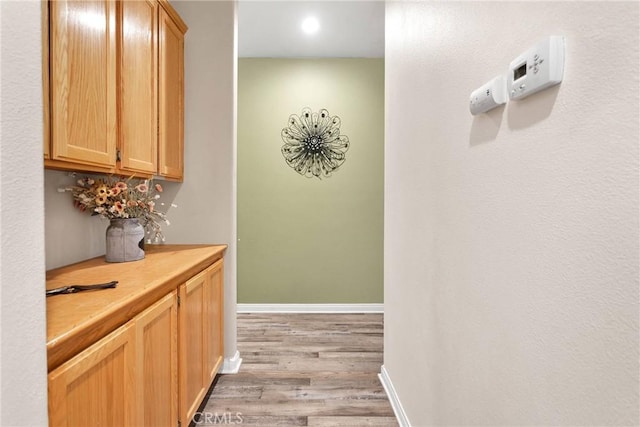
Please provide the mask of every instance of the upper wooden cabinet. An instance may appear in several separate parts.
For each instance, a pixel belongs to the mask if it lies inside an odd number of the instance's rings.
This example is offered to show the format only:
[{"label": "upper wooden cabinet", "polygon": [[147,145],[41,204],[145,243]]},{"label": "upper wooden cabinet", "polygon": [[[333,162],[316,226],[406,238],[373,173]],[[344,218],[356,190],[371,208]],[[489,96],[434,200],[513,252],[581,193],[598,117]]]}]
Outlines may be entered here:
[{"label": "upper wooden cabinet", "polygon": [[112,168],[116,165],[116,1],[84,1],[60,0],[50,2],[50,79],[51,101],[51,133],[52,145],[50,155],[52,159]]},{"label": "upper wooden cabinet", "polygon": [[159,175],[182,181],[184,168],[183,153],[184,139],[184,35],[187,29],[186,25],[171,9],[162,7],[159,14],[159,114],[160,118],[159,135]]},{"label": "upper wooden cabinet", "polygon": [[120,83],[119,136],[120,169],[125,171],[157,173],[158,119],[157,88],[158,67],[157,54],[157,36],[158,6],[155,1],[144,0],[142,1],[124,1],[119,3],[118,14],[120,24],[118,34]]},{"label": "upper wooden cabinet", "polygon": [[184,37],[187,27],[171,5],[164,0],[57,0],[48,2],[48,28],[43,36],[44,51],[45,129],[45,167],[80,171],[112,173],[145,177],[156,175],[179,181],[183,178],[184,56]]}]

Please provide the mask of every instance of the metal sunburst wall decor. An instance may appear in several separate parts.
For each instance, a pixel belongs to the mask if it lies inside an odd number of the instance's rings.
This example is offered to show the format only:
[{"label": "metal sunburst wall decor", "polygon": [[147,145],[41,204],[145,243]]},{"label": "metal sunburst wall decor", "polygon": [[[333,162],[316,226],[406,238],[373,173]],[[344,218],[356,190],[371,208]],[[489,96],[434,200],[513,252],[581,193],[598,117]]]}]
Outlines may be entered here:
[{"label": "metal sunburst wall decor", "polygon": [[293,114],[289,117],[288,126],[282,130],[281,135],[284,142],[281,151],[288,165],[300,174],[306,177],[328,177],[343,164],[346,158],[345,154],[349,147],[349,138],[345,135],[340,135],[341,119],[337,116],[331,117],[325,108],[315,113],[309,108],[304,108],[300,116]]}]

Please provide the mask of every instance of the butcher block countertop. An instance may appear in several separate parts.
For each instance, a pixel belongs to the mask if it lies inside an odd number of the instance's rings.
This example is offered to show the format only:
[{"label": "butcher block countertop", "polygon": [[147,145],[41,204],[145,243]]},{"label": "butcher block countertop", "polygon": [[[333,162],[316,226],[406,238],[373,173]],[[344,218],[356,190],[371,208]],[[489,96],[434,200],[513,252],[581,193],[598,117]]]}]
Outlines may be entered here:
[{"label": "butcher block countertop", "polygon": [[46,290],[64,286],[102,283],[118,280],[117,287],[112,289],[94,290],[70,294],[55,295],[47,298],[47,341],[48,371],[52,370],[128,321],[186,281],[210,265],[222,258],[227,245],[159,245],[145,247],[145,259],[137,261],[122,263],[107,263],[102,256],[71,265],[48,271],[46,277]]}]

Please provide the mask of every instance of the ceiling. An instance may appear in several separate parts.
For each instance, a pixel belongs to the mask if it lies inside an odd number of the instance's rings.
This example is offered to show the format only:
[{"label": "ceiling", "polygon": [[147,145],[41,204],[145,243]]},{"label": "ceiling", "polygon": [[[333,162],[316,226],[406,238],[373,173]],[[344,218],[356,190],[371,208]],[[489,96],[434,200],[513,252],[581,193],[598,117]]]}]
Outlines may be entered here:
[{"label": "ceiling", "polygon": [[[286,57],[290,58],[343,57],[384,57],[384,21],[385,5],[384,1],[334,1],[330,0],[320,1],[254,1],[240,0],[238,6],[238,48],[240,57]],[[315,16],[321,25],[318,33],[307,35],[301,29],[302,21],[309,16]]]}]

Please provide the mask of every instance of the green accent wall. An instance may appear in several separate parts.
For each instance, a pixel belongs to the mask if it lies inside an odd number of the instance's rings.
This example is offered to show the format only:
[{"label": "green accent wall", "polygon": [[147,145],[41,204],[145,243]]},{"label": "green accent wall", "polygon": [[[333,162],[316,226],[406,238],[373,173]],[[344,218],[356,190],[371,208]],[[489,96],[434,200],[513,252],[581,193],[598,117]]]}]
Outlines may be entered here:
[{"label": "green accent wall", "polygon": [[[239,60],[238,99],[238,303],[383,303],[384,59],[277,59],[247,58]],[[341,134],[349,136],[350,144],[345,163],[328,178],[305,178],[287,165],[280,151],[283,143],[280,135],[291,114],[300,115],[305,106],[316,112],[323,108],[342,119]]]}]

